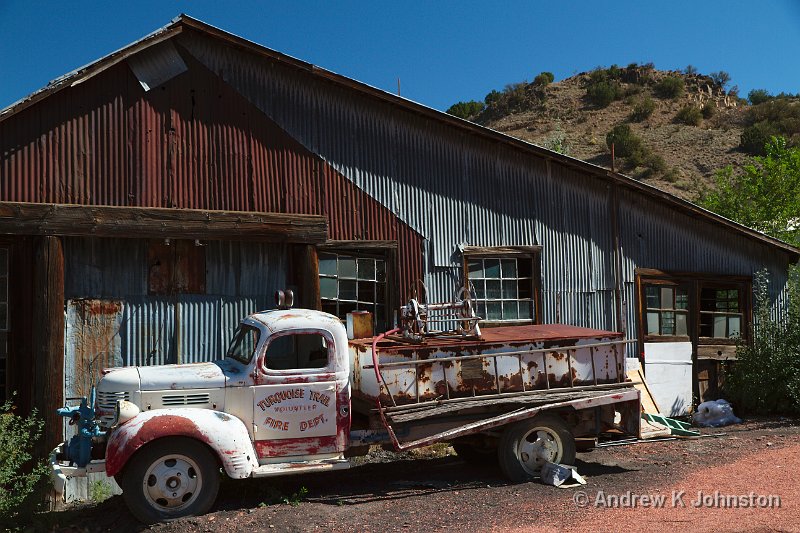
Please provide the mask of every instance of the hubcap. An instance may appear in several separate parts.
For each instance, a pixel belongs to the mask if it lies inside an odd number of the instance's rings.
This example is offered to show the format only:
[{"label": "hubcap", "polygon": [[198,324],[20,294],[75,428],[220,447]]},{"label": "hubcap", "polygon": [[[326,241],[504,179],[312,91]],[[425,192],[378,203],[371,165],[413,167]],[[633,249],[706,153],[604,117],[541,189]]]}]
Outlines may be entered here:
[{"label": "hubcap", "polygon": [[563,453],[563,448],[560,437],[551,429],[544,427],[537,427],[530,430],[520,441],[518,449],[518,455],[520,463],[529,474],[538,475],[546,462],[558,463],[561,458]]},{"label": "hubcap", "polygon": [[200,470],[194,460],[182,455],[172,454],[163,457],[154,462],[148,469],[143,480],[143,487],[144,493],[150,505],[162,511],[173,512],[178,511],[189,505],[197,498],[202,487],[202,481]]}]

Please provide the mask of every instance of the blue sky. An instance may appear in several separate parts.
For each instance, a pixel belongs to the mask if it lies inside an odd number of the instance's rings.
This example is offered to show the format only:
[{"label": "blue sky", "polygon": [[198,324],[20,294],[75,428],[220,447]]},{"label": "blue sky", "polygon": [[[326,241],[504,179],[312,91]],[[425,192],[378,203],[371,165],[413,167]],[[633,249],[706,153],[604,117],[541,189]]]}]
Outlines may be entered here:
[{"label": "blue sky", "polygon": [[51,80],[123,46],[164,25],[181,12],[268,47],[394,93],[400,78],[401,95],[442,111],[458,100],[482,99],[490,90],[533,77],[541,71],[553,71],[557,80],[599,66],[653,61],[658,69],[682,69],[691,63],[702,73],[725,70],[744,97],[752,88],[763,88],[773,92],[800,92],[800,2],[789,0],[762,2],[672,0],[668,2],[579,0],[555,2],[519,1],[493,2],[313,1],[207,1],[148,0],[103,2],[79,0],[0,0],[0,109],[47,84]]}]

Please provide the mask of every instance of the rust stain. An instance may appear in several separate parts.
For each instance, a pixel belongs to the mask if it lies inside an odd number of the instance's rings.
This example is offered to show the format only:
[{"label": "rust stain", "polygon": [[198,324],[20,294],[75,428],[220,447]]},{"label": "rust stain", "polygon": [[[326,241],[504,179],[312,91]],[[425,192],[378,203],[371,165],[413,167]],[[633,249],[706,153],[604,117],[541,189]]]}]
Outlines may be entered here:
[{"label": "rust stain", "polygon": [[[113,440],[107,451],[106,471],[110,477],[119,472],[132,454],[143,445],[157,438],[167,435],[192,437],[208,444],[208,439],[199,429],[194,422],[185,418],[171,415],[164,415],[152,418],[144,423],[139,430],[131,437],[118,443]],[[120,448],[116,448],[118,444],[122,444]]]}]

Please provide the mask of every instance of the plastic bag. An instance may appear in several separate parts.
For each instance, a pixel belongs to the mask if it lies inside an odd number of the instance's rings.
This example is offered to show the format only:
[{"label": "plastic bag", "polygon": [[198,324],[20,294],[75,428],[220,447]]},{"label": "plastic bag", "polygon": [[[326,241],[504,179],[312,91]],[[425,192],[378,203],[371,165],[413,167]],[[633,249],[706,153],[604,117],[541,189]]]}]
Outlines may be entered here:
[{"label": "plastic bag", "polygon": [[699,405],[696,412],[692,417],[693,424],[700,427],[719,427],[728,425],[741,423],[743,421],[735,416],[730,403],[723,399],[705,402]]}]

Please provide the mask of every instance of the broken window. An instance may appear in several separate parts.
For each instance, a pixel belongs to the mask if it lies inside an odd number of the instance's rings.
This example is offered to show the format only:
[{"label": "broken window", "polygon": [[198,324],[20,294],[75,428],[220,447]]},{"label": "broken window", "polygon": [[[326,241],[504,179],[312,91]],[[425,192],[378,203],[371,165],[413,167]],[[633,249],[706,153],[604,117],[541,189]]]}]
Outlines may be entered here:
[{"label": "broken window", "polygon": [[206,281],[205,247],[197,241],[164,239],[164,241],[155,241],[150,243],[148,249],[148,293],[152,295],[191,294],[204,294]]},{"label": "broken window", "polygon": [[480,253],[470,253],[468,248],[465,252],[465,274],[466,280],[476,299],[476,315],[487,321],[506,321],[510,322],[527,321],[536,321],[536,300],[537,276],[534,275],[536,253],[520,253],[491,255],[491,249],[482,249]]},{"label": "broken window", "polygon": [[373,315],[375,324],[379,327],[385,326],[387,315],[387,264],[384,258],[341,253],[319,252],[320,294],[322,310],[345,320],[347,313],[358,310],[370,311]]},{"label": "broken window", "polygon": [[646,315],[646,335],[685,337],[689,335],[689,293],[686,287],[671,285],[645,285]]}]

